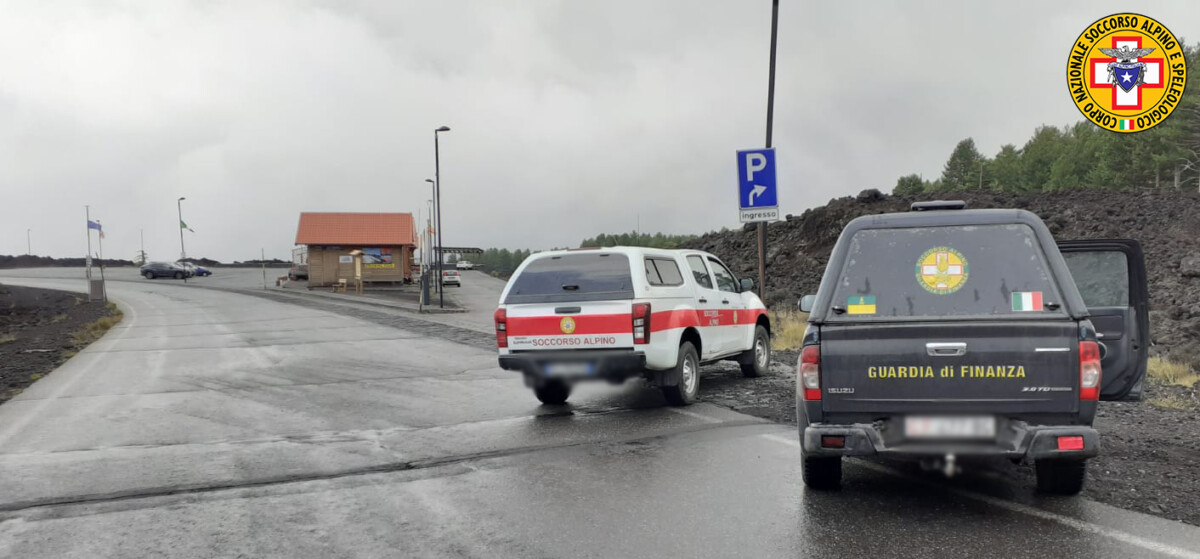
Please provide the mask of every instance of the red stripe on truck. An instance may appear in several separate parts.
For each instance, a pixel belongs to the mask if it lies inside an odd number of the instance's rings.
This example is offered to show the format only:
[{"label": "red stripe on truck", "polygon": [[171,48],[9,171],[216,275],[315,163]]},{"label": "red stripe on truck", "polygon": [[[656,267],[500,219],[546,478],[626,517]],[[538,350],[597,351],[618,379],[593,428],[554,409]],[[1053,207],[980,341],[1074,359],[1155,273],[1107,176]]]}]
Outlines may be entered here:
[{"label": "red stripe on truck", "polygon": [[[529,317],[507,317],[507,336],[587,335],[598,334],[630,333],[632,329],[632,314],[620,314],[588,315],[564,315]],[[651,319],[651,332],[657,332],[679,328],[709,326],[722,326],[740,324],[754,324],[760,316],[765,315],[766,311],[761,309],[719,310],[703,310],[681,309],[653,312]],[[574,322],[574,330],[567,332],[563,329],[563,319],[568,317]]]},{"label": "red stripe on truck", "polygon": [[[529,317],[508,317],[507,322],[508,336],[579,335],[621,333],[627,333],[631,331],[631,313],[623,314],[585,315],[560,315]],[[573,323],[573,330],[563,331],[563,320],[569,317]]]}]

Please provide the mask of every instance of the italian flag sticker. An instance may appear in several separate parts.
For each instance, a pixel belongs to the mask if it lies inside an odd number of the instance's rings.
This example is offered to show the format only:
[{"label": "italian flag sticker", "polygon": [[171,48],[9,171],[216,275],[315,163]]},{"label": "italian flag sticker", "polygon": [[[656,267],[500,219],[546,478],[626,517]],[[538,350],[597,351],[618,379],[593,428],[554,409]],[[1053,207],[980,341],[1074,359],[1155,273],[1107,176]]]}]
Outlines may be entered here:
[{"label": "italian flag sticker", "polygon": [[1042,292],[1012,292],[1012,311],[1039,311],[1043,310],[1043,301]]},{"label": "italian flag sticker", "polygon": [[1134,120],[1125,120],[1123,119],[1119,121],[1119,130],[1134,130]]}]

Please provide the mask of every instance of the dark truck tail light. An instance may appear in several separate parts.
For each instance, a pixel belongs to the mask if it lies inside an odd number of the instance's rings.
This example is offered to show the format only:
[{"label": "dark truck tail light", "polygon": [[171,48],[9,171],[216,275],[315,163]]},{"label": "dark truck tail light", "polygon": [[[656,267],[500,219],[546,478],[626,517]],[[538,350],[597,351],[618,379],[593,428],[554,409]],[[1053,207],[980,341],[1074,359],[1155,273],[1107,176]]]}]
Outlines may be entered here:
[{"label": "dark truck tail light", "polygon": [[507,348],[507,327],[506,323],[507,319],[505,308],[498,308],[494,313],[494,318],[497,344],[498,348]]},{"label": "dark truck tail light", "polygon": [[650,304],[646,303],[637,303],[632,305],[632,320],[633,344],[648,344],[650,339],[650,330],[651,308]]},{"label": "dark truck tail light", "polygon": [[1057,438],[1057,449],[1061,451],[1079,451],[1084,450],[1084,438],[1081,436],[1061,436]]},{"label": "dark truck tail light", "polygon": [[1080,388],[1079,395],[1080,400],[1088,400],[1095,401],[1099,399],[1102,372],[1099,346],[1096,341],[1079,341],[1079,384]]},{"label": "dark truck tail light", "polygon": [[804,400],[812,401],[821,400],[820,373],[820,345],[809,345],[802,349],[800,360],[799,375],[803,389],[803,396]]}]

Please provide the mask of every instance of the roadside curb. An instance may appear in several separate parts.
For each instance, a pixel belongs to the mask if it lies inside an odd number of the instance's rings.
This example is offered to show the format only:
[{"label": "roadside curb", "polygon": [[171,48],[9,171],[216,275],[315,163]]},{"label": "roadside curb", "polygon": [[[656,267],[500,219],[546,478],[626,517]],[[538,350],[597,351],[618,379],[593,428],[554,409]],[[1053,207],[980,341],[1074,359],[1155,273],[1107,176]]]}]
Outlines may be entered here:
[{"label": "roadside curb", "polygon": [[296,295],[304,297],[329,299],[368,305],[392,308],[416,314],[451,314],[468,313],[469,309],[457,308],[453,309],[423,308],[411,304],[398,301],[393,301],[367,295],[352,295],[305,289],[291,289],[279,287],[268,287],[267,291]]}]

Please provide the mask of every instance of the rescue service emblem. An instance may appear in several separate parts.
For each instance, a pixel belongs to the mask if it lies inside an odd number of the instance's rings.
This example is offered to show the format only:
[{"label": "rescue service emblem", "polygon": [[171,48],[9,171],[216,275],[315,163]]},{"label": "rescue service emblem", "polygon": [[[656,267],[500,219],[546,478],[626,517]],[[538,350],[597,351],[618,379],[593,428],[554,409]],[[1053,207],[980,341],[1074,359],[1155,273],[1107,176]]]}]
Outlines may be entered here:
[{"label": "rescue service emblem", "polygon": [[572,334],[576,329],[576,324],[574,320],[570,317],[564,317],[560,322],[560,327],[561,331],[565,334]]},{"label": "rescue service emblem", "polygon": [[941,295],[953,293],[962,287],[968,278],[969,272],[968,262],[962,254],[950,247],[936,247],[928,250],[919,257],[916,264],[916,278],[918,282],[925,290],[935,294]]},{"label": "rescue service emblem", "polygon": [[1186,64],[1182,45],[1166,27],[1152,18],[1135,13],[1122,13],[1104,17],[1090,24],[1076,40],[1068,59],[1067,76],[1069,90],[1075,104],[1088,120],[1102,128],[1121,133],[1130,133],[1152,128],[1170,115],[1181,100],[1186,81]]}]

